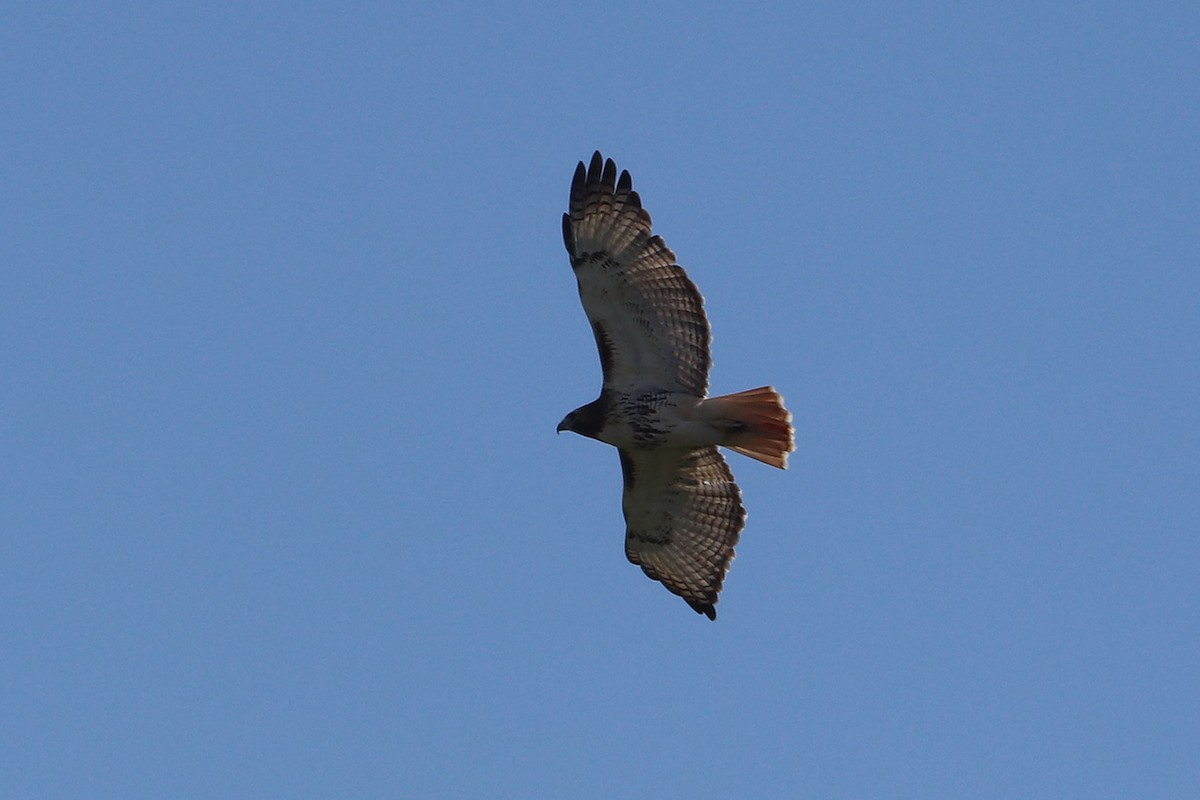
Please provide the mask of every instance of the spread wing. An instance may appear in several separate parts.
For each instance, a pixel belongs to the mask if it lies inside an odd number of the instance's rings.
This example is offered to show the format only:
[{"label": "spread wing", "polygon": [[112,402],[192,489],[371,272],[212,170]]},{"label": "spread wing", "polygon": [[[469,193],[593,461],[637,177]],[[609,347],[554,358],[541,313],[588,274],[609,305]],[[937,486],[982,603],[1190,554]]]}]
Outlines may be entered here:
[{"label": "spread wing", "polygon": [[643,208],[627,171],[622,171],[618,180],[616,164],[596,151],[588,168],[579,163],[572,184],[568,212],[563,219],[564,240],[578,281],[581,299],[596,339],[604,375],[604,387],[626,392],[647,387],[704,396],[707,390],[711,337],[702,297],[661,237],[651,234],[651,218]]},{"label": "spread wing", "polygon": [[694,610],[716,620],[715,605],[746,518],[739,489],[727,464],[715,446],[690,451],[666,450],[619,450],[625,484],[623,508],[627,525],[626,554],[630,561],[641,566],[648,576],[663,583],[667,589],[683,598]]}]

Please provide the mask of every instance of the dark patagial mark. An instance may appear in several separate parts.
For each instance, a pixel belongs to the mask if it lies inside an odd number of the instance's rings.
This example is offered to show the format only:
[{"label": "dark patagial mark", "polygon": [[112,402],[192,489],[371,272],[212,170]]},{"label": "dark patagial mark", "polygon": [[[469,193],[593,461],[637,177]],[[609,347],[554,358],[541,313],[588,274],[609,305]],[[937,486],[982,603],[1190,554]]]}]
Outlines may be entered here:
[{"label": "dark patagial mark", "polygon": [[623,482],[625,492],[629,492],[633,490],[636,480],[636,468],[632,457],[624,450],[618,448],[619,456],[622,470]]},{"label": "dark patagial mark", "polygon": [[613,345],[602,325],[598,322],[593,321],[591,325],[599,353],[603,376],[606,381],[610,379],[615,362]]}]

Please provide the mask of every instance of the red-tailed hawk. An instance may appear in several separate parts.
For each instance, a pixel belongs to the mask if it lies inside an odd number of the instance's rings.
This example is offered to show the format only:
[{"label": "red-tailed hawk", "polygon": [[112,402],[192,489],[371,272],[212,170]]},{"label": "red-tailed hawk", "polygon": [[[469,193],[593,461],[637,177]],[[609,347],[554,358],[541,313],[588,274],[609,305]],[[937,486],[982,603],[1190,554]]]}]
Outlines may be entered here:
[{"label": "red-tailed hawk", "polygon": [[571,186],[568,212],[563,217],[564,240],[600,354],[604,382],[598,399],[567,414],[557,431],[571,431],[618,447],[623,476],[627,558],[697,611],[715,621],[715,605],[746,518],[739,490],[718,444],[783,470],[794,447],[791,418],[779,395],[771,386],[713,398],[707,396],[711,335],[701,295],[662,238],[651,233],[651,219],[633,188],[630,175],[596,152],[588,168],[580,161]]}]

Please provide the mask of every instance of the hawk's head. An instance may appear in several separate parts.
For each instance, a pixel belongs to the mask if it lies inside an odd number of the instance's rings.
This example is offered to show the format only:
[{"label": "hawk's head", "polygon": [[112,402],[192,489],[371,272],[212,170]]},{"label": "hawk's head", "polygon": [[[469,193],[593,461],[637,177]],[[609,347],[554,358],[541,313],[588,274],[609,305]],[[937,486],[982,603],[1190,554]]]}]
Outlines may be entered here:
[{"label": "hawk's head", "polygon": [[597,400],[568,413],[557,426],[557,432],[570,431],[591,438],[596,438],[604,426],[607,414],[607,404],[603,396]]}]

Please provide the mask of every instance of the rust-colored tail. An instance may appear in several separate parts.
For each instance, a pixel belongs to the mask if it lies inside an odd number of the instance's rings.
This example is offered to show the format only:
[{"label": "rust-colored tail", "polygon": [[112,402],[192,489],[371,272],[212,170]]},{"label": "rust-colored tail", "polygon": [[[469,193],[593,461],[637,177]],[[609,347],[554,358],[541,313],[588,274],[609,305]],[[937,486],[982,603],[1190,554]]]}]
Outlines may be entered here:
[{"label": "rust-colored tail", "polygon": [[782,397],[773,387],[761,387],[737,393],[706,399],[702,405],[702,413],[715,426],[729,431],[728,437],[722,444],[742,454],[781,469],[786,469],[788,453],[794,451],[793,429],[791,423],[791,415],[784,406]]}]

